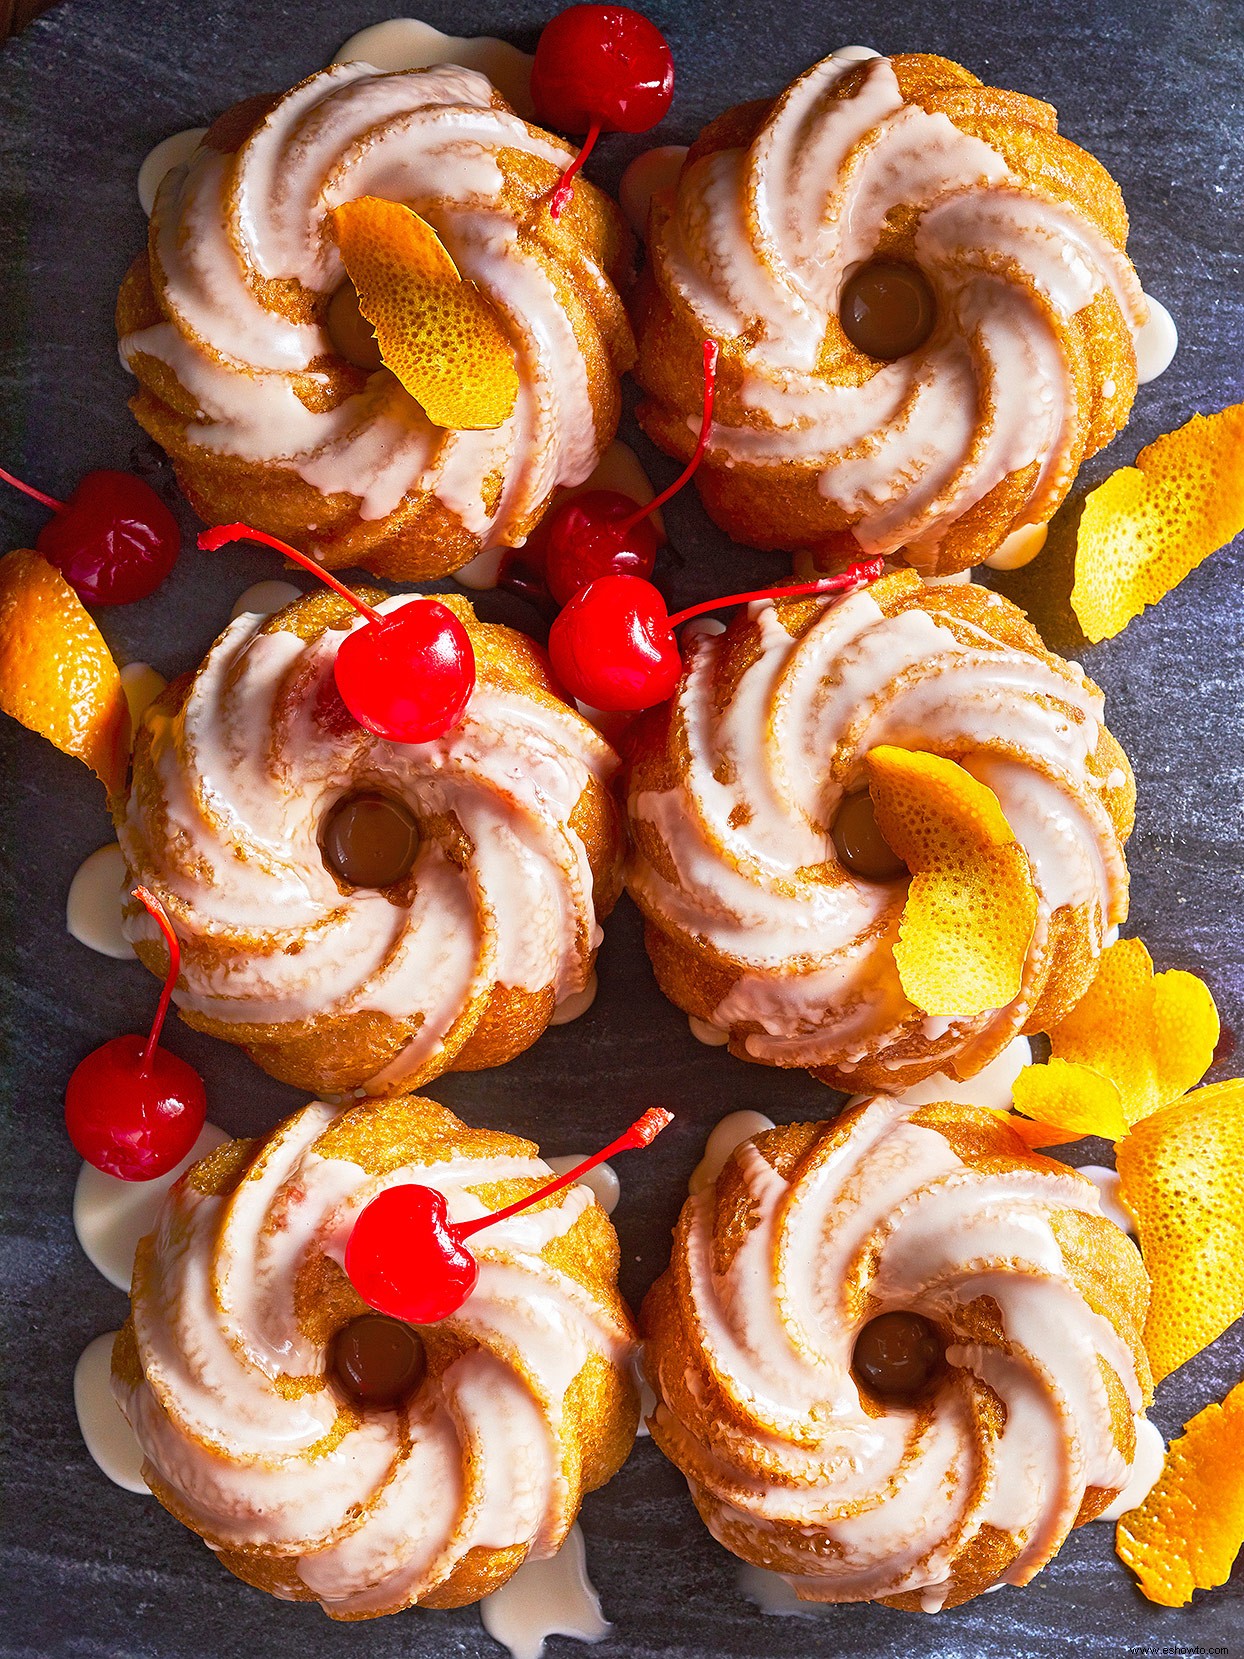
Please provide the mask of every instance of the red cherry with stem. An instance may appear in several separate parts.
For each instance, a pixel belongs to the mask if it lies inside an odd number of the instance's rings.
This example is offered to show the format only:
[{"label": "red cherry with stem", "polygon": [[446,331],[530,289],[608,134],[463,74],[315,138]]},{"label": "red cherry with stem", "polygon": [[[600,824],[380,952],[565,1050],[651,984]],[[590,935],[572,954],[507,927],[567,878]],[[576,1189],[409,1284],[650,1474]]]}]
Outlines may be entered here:
[{"label": "red cherry with stem", "polygon": [[548,198],[550,216],[556,221],[570,198],[573,180],[603,131],[645,132],[666,115],[672,98],[674,72],[672,56],[664,36],[650,20],[627,6],[578,4],[558,14],[544,27],[536,51],[530,87],[537,116],[543,123],[563,131],[586,133],[584,144]]},{"label": "red cherry with stem", "polygon": [[711,434],[719,346],[711,339],[703,343],[703,404],[700,431],[693,454],[676,480],[646,505],[638,505],[616,491],[593,491],[564,502],[547,517],[544,540],[546,581],[554,598],[563,605],[591,581],[606,575],[650,576],[658,543],[651,516],[689,483],[707,449]]},{"label": "red cherry with stem", "polygon": [[469,1237],[524,1210],[581,1178],[586,1172],[617,1152],[645,1147],[673,1120],[671,1112],[652,1107],[616,1140],[574,1168],[504,1208],[468,1222],[450,1222],[444,1195],[436,1189],[413,1183],[386,1188],[366,1205],[355,1221],[345,1252],[345,1271],[358,1294],[374,1309],[410,1324],[431,1324],[456,1312],[470,1295],[478,1276],[478,1262],[464,1244]]},{"label": "red cherry with stem", "polygon": [[432,598],[413,601],[382,615],[309,557],[274,537],[240,523],[210,528],[198,537],[198,546],[208,552],[239,539],[251,539],[273,548],[312,573],[367,618],[367,626],[351,631],[341,640],[334,666],[334,682],[342,701],[357,724],[376,735],[399,743],[423,743],[440,737],[460,723],[475,685],[475,659],[470,637],[453,610]]},{"label": "red cherry with stem", "polygon": [[61,572],[85,603],[100,605],[128,603],[150,595],[170,573],[180,551],[180,532],[172,514],[151,487],[131,473],[100,469],[85,474],[64,503],[0,469],[0,479],[53,510],[54,515],[37,535],[36,549]]},{"label": "red cherry with stem", "polygon": [[70,1078],[65,1097],[66,1126],[73,1145],[86,1161],[107,1174],[128,1181],[145,1181],[164,1175],[187,1157],[202,1130],[206,1114],[206,1096],[202,1079],[192,1066],[158,1045],[180,966],[180,949],[176,936],[159,900],[140,886],[133,891],[161,929],[169,951],[169,965],[149,1036],[127,1035],[112,1039],[82,1059]]},{"label": "red cherry with stem", "polygon": [[842,573],[808,583],[753,591],[709,600],[669,616],[663,597],[654,585],[637,577],[614,576],[601,578],[579,591],[554,621],[549,638],[549,653],[556,674],[571,694],[601,710],[634,712],[654,706],[672,695],[683,669],[673,629],[698,615],[727,606],[772,598],[817,594],[851,589],[879,578],[884,562],[878,558],[854,564]]}]

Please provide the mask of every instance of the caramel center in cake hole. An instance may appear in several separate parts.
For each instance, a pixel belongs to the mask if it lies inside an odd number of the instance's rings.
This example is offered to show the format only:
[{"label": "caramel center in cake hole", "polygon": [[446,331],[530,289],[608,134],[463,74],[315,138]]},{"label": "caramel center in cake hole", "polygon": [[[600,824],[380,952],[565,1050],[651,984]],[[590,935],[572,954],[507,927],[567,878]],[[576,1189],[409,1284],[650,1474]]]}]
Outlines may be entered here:
[{"label": "caramel center in cake hole", "polygon": [[852,1371],[857,1383],[871,1395],[886,1403],[914,1403],[927,1394],[946,1368],[944,1342],[937,1325],[922,1315],[904,1309],[878,1315],[863,1326],[856,1338],[852,1360]]},{"label": "caramel center in cake hole", "polygon": [[932,287],[918,267],[885,260],[871,260],[854,270],[844,283],[839,304],[839,320],[848,340],[866,355],[890,362],[916,351],[930,337],[936,322],[936,302]]},{"label": "caramel center in cake hole", "polygon": [[346,279],[334,292],[329,301],[325,321],[325,326],[334,350],[349,363],[369,373],[379,369],[383,366],[380,348],[373,325],[362,314],[356,289],[350,280]]},{"label": "caramel center in cake hole", "polygon": [[845,794],[831,823],[831,835],[838,860],[851,873],[870,881],[890,881],[904,874],[907,868],[885,839],[877,822],[871,794],[866,790]]},{"label": "caramel center in cake hole", "polygon": [[400,799],[377,790],[366,790],[343,796],[331,807],[321,826],[319,840],[326,867],[345,887],[379,889],[390,888],[403,880],[411,870],[420,846],[419,826],[412,812]]},{"label": "caramel center in cake hole", "polygon": [[391,1409],[401,1404],[419,1388],[426,1374],[427,1358],[422,1338],[415,1328],[387,1315],[369,1312],[354,1319],[337,1331],[329,1348],[329,1370],[332,1380],[350,1403],[364,1409]]}]

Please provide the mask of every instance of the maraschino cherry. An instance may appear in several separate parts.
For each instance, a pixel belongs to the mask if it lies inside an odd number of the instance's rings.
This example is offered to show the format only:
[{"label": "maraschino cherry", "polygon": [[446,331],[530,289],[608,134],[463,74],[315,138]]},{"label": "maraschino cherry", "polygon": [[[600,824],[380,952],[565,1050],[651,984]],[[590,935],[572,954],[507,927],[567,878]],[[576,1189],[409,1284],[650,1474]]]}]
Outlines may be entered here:
[{"label": "maraschino cherry", "polygon": [[460,722],[475,685],[475,654],[466,628],[450,608],[431,598],[410,602],[387,614],[380,613],[306,555],[274,537],[241,523],[214,527],[198,536],[199,547],[210,552],[236,540],[251,539],[273,548],[318,577],[367,619],[367,626],[350,631],[341,642],[334,665],[335,686],[351,717],[366,730],[397,743],[424,743],[442,736]]},{"label": "maraschino cherry", "polygon": [[128,603],[150,595],[171,572],[180,548],[180,534],[173,515],[150,486],[131,473],[109,470],[87,472],[64,503],[0,469],[0,479],[53,510],[53,516],[36,537],[37,551],[60,571],[85,603],[99,605]]},{"label": "maraschino cherry", "polygon": [[506,1207],[468,1222],[449,1222],[445,1197],[439,1190],[413,1183],[386,1188],[361,1211],[351,1232],[345,1251],[345,1270],[358,1295],[375,1310],[411,1324],[432,1324],[455,1313],[470,1296],[480,1268],[464,1242],[475,1234],[518,1213],[581,1178],[583,1174],[617,1152],[648,1146],[673,1118],[671,1112],[653,1107],[613,1142],[566,1173]]},{"label": "maraschino cherry", "polygon": [[884,562],[878,558],[850,565],[845,571],[813,582],[736,594],[703,602],[670,616],[661,592],[651,582],[626,575],[603,576],[579,591],[554,621],[549,638],[549,652],[555,672],[571,694],[598,709],[613,712],[635,712],[655,706],[672,695],[683,669],[674,629],[694,617],[726,606],[773,598],[818,594],[851,589],[879,578]]},{"label": "maraschino cherry", "polygon": [[656,125],[667,114],[673,94],[674,63],[666,39],[650,20],[627,6],[577,4],[556,15],[544,28],[535,53],[531,89],[537,117],[546,125],[568,132],[587,134],[581,149],[549,197],[549,215],[556,221],[570,198],[573,180],[603,131],[643,132]]},{"label": "maraschino cherry", "polygon": [[719,347],[711,338],[703,346],[703,406],[699,437],[689,462],[675,481],[647,504],[641,506],[617,491],[592,491],[562,503],[548,516],[543,540],[545,580],[554,599],[563,606],[588,583],[610,575],[651,576],[659,541],[651,517],[689,482],[707,449],[711,433]]},{"label": "maraschino cherry", "polygon": [[193,1067],[158,1044],[180,966],[179,942],[159,901],[142,886],[133,895],[144,905],[163,934],[169,953],[169,965],[149,1036],[127,1035],[114,1038],[85,1057],[72,1074],[65,1095],[66,1126],[74,1147],[87,1162],[105,1173],[126,1181],[147,1181],[165,1174],[188,1156],[202,1130],[206,1114],[206,1095],[202,1080]]}]

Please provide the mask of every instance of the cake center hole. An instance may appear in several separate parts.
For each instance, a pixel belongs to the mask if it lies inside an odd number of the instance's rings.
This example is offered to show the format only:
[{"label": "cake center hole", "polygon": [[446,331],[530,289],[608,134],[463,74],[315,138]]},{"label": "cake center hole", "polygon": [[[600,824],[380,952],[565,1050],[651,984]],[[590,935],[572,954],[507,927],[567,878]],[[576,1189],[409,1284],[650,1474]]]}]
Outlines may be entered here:
[{"label": "cake center hole", "polygon": [[885,881],[895,879],[906,871],[906,866],[885,839],[877,822],[873,800],[868,789],[844,795],[831,825],[831,836],[839,863],[856,875],[870,881]]},{"label": "cake center hole", "polygon": [[364,1408],[393,1408],[417,1390],[426,1375],[426,1352],[419,1332],[401,1321],[377,1312],[361,1315],[339,1329],[332,1340],[329,1352],[329,1373],[345,1396],[353,1403]]},{"label": "cake center hole", "polygon": [[326,328],[335,351],[353,365],[369,373],[383,367],[379,344],[373,326],[362,314],[355,286],[347,278],[330,297],[326,319]]},{"label": "cake center hole", "polygon": [[930,337],[936,320],[936,304],[932,288],[922,272],[914,266],[875,259],[861,266],[847,279],[842,290],[839,311],[841,325],[846,336],[857,349],[874,358],[890,362],[916,351]]},{"label": "cake center hole", "polygon": [[340,881],[351,887],[382,889],[401,881],[411,869],[419,849],[420,839],[417,821],[403,802],[376,790],[345,795],[328,811],[319,835],[325,865]]},{"label": "cake center hole", "polygon": [[858,1334],[853,1351],[852,1370],[857,1382],[881,1399],[903,1403],[913,1403],[926,1393],[945,1367],[944,1345],[937,1327],[932,1321],[915,1312],[893,1311],[879,1316],[869,1321]]}]

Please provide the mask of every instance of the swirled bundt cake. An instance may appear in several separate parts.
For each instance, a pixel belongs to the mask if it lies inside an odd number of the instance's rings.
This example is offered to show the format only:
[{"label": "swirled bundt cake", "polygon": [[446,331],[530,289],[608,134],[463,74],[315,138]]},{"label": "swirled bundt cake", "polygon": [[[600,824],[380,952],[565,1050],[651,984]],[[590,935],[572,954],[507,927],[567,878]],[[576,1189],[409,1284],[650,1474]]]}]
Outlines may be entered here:
[{"label": "swirled bundt cake", "polygon": [[[354,724],[336,690],[332,673],[339,645],[361,618],[345,601],[327,591],[304,597],[269,618],[244,613],[227,627],[195,673],[175,682],[145,714],[136,736],[131,787],[117,824],[129,873],[161,901],[181,942],[183,972],[174,998],[187,1023],[242,1046],[266,1071],[315,1092],[402,1093],[443,1072],[496,1066],[526,1048],[544,1031],[558,1004],[586,989],[605,917],[619,893],[623,829],[609,785],[617,757],[592,726],[555,696],[543,653],[519,632],[479,622],[465,599],[443,598],[469,632],[477,680],[461,722],[440,739],[418,744],[388,742]],[[133,905],[128,925],[141,958],[162,974],[165,954],[145,911]],[[417,600],[371,591],[368,597],[383,614]]]},{"label": "swirled bundt cake", "polygon": [[[253,100],[220,118],[192,159],[163,180],[152,215],[148,246],[125,278],[117,310],[121,353],[141,384],[132,406],[141,425],[167,450],[193,506],[210,522],[244,519],[336,567],[354,564],[403,580],[451,573],[487,546],[519,544],[539,519],[555,487],[583,482],[613,437],[619,413],[618,375],[633,361],[633,340],[616,286],[629,272],[630,238],[614,205],[591,185],[577,182],[572,203],[555,223],[542,200],[575,152],[562,141],[521,120],[479,73],[450,66],[387,75],[357,63],[332,66],[277,98]],[[512,413],[492,430],[435,427],[392,372],[381,366],[367,324],[361,323],[330,226],[334,208],[370,195],[407,205],[431,226],[463,277],[485,295],[513,349],[519,387]]]},{"label": "swirled bundt cake", "polygon": [[657,1398],[651,1434],[686,1476],[699,1511],[715,1537],[744,1560],[785,1575],[802,1599],[822,1602],[881,1601],[927,1612],[964,1601],[997,1583],[1026,1584],[1057,1552],[1071,1528],[1098,1515],[1126,1485],[1136,1446],[1136,1419],[1153,1393],[1142,1337],[1149,1287],[1138,1251],[1101,1211],[1095,1187],[1074,1171],[1029,1151],[999,1116],[983,1108],[874,1098],[828,1124],[797,1124],[760,1134],[734,1152],[716,1183],[688,1201],[676,1228],[671,1265],[649,1293],[640,1318],[648,1376]]},{"label": "swirled bundt cake", "polygon": [[[478,1282],[459,1312],[435,1324],[409,1328],[389,1320],[370,1346],[352,1335],[371,1317],[343,1271],[343,1254],[355,1218],[379,1191],[407,1181],[438,1189],[458,1222],[499,1209],[550,1179],[530,1141],[469,1128],[435,1102],[409,1097],[342,1110],[317,1102],[298,1112],[261,1141],[230,1141],[196,1165],[171,1189],[154,1232],[140,1243],[133,1279],[132,1312],[115,1345],[112,1386],[144,1452],[144,1478],[166,1509],[202,1536],[236,1575],[287,1600],[317,1600],[335,1619],[365,1619],[411,1606],[453,1607],[474,1601],[506,1580],[524,1560],[553,1554],[574,1522],[582,1495],[610,1479],[630,1449],[639,1408],[628,1366],[634,1348],[631,1321],[617,1290],[618,1247],[612,1226],[586,1187],[574,1185],[480,1235]],[[339,1360],[342,1332],[353,1343],[348,1365]]]},{"label": "swirled bundt cake", "polygon": [[763,548],[899,555],[926,572],[954,572],[982,560],[1014,530],[1049,520],[1082,464],[1123,426],[1136,388],[1135,338],[1149,310],[1126,251],[1127,217],[1118,187],[1098,161],[1057,133],[1055,110],[1033,98],[989,87],[946,58],[919,54],[857,61],[831,56],[804,73],[775,101],[739,105],[709,125],[692,146],[675,187],[654,198],[649,227],[649,263],[637,296],[639,419],[655,442],[679,458],[690,454],[700,400],[700,342],[708,335],[721,345],[712,442],[696,478],[709,514],[738,541]]},{"label": "swirled bundt cake", "polygon": [[[723,633],[686,640],[684,675],[670,703],[646,717],[633,736],[627,788],[633,848],[626,884],[645,916],[648,948],[662,989],[683,1010],[728,1035],[732,1052],[748,1060],[807,1069],[849,1091],[896,1091],[940,1070],[971,1076],[1022,1030],[1043,1031],[1069,1010],[1087,990],[1103,941],[1126,915],[1128,883],[1122,846],[1133,825],[1134,787],[1127,759],[1103,724],[1103,696],[1078,667],[1049,653],[1021,612],[999,595],[972,584],[930,586],[904,570],[842,600],[789,598],[754,603]],[[867,755],[882,744],[949,758],[993,792],[1031,868],[1037,912],[1017,994],[1007,1005],[959,1017],[928,1017],[905,996],[894,955],[908,890],[908,871],[880,845],[881,865],[851,857],[842,815],[864,801]]]}]

